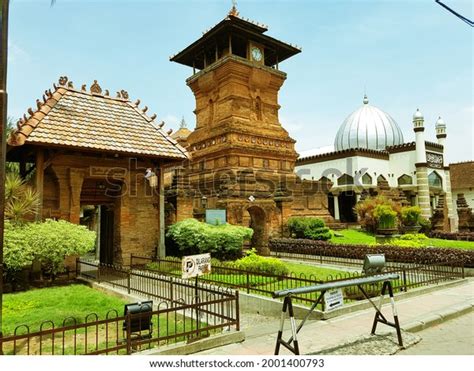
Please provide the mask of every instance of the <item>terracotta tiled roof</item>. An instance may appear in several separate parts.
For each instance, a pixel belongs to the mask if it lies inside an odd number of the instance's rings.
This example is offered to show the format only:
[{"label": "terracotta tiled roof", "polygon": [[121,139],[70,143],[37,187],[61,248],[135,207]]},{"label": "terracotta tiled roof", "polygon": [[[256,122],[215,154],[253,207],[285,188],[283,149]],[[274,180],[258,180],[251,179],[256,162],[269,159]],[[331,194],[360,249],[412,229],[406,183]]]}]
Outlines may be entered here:
[{"label": "terracotta tiled roof", "polygon": [[66,77],[61,77],[59,86],[54,85],[54,91],[46,91],[42,101],[37,100],[37,110],[28,109],[29,118],[25,115],[17,124],[17,129],[9,139],[8,144],[12,146],[20,146],[24,144],[33,144],[76,148],[146,156],[179,159],[187,159],[187,152],[170,136],[171,132],[165,133],[162,129],[163,123],[157,125],[154,121],[157,116],[148,117],[145,112],[148,108],[138,109],[139,101],[134,104],[129,101],[127,92],[123,91],[117,93],[117,97],[110,97],[108,91],[103,92],[96,80],[88,92],[83,84],[82,90],[76,90]]},{"label": "terracotta tiled roof", "polygon": [[467,161],[469,162],[464,162],[452,164],[449,165],[450,170],[451,186],[452,190],[455,191],[459,189],[472,188],[474,187],[474,161]]}]

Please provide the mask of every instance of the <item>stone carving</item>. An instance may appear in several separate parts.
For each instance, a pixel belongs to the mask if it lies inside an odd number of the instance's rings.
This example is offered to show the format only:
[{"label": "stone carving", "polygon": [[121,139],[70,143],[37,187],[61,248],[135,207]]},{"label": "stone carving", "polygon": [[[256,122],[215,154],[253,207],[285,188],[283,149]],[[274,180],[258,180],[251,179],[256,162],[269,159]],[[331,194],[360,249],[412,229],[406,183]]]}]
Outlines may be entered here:
[{"label": "stone carving", "polygon": [[91,86],[90,88],[90,92],[93,94],[102,94],[102,89],[98,83],[97,84],[97,80],[94,80],[94,82]]}]

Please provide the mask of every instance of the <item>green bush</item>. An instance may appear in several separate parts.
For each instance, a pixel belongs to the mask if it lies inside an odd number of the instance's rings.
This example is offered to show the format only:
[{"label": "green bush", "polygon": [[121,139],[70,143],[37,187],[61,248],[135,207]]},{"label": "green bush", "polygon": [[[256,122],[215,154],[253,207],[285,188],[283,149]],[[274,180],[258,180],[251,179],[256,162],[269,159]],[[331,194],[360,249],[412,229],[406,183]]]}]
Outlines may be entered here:
[{"label": "green bush", "polygon": [[224,225],[211,225],[192,219],[186,219],[186,220],[176,223],[168,228],[167,236],[177,247],[181,255],[185,255],[203,253],[211,253],[212,257],[225,260],[238,258],[242,256],[242,247],[244,242],[251,239],[254,231],[250,228],[226,224]]},{"label": "green bush", "polygon": [[95,246],[96,234],[85,227],[64,221],[47,220],[42,223],[31,223],[23,225],[14,225],[8,222],[6,224],[6,231],[4,240],[5,246],[4,252],[5,256],[5,263],[7,271],[17,271],[26,266],[30,266],[34,259],[38,259],[42,264],[44,271],[52,274],[56,274],[62,270],[65,257],[69,255],[81,255],[93,250]]},{"label": "green bush", "polygon": [[428,238],[427,236],[421,233],[408,233],[410,234],[405,234],[395,239],[390,240],[390,244],[395,246],[404,247],[422,247],[426,246]]},{"label": "green bush", "polygon": [[373,212],[373,214],[376,219],[378,224],[378,228],[385,229],[391,229],[396,227],[397,213],[398,212],[394,211],[390,205],[381,204],[376,206]]},{"label": "green bush", "polygon": [[409,207],[402,207],[401,210],[400,217],[401,221],[404,226],[414,226],[419,225],[419,220],[421,215],[421,211],[420,207],[416,206],[411,206]]},{"label": "green bush", "polygon": [[304,238],[316,240],[329,240],[332,236],[329,228],[325,227],[324,221],[321,219],[313,217],[290,217],[287,224],[290,233],[292,237],[297,238]]},{"label": "green bush", "polygon": [[35,257],[31,245],[26,242],[30,239],[26,235],[24,227],[14,224],[7,220],[5,220],[4,241],[4,262],[6,271],[11,273],[14,272],[19,271],[23,268],[31,265]]},{"label": "green bush", "polygon": [[289,269],[285,265],[283,262],[276,258],[263,257],[256,254],[256,249],[252,249],[248,251],[246,256],[236,261],[233,266],[238,269],[270,274],[277,275],[286,275],[289,273]]},{"label": "green bush", "polygon": [[55,274],[63,270],[63,264],[66,256],[75,255],[82,255],[94,249],[96,238],[96,233],[87,229],[87,227],[75,224],[62,220],[57,221],[49,219],[42,223],[31,223],[26,226],[27,234],[29,239],[27,243],[31,246],[36,258],[40,260],[45,270],[50,273]]},{"label": "green bush", "polygon": [[377,196],[375,197],[370,197],[364,200],[365,201],[358,202],[355,208],[358,215],[361,226],[368,232],[372,233],[376,232],[379,226],[379,222],[375,214],[375,209],[380,205],[388,206],[399,215],[401,205],[383,196]]},{"label": "green bush", "polygon": [[422,217],[420,217],[418,221],[419,225],[421,226],[420,233],[427,235],[431,232],[432,227],[431,222],[429,219]]}]

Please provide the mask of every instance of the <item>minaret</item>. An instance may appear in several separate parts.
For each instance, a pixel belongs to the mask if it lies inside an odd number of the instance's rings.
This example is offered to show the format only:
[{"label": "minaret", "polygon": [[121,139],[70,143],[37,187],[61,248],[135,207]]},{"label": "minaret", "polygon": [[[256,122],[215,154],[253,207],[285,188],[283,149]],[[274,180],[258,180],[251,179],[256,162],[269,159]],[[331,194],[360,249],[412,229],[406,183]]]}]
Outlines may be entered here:
[{"label": "minaret", "polygon": [[444,187],[446,203],[448,211],[449,224],[450,232],[455,232],[457,223],[455,219],[454,206],[452,196],[450,174],[450,169],[446,159],[447,158],[446,143],[447,134],[446,131],[446,125],[443,119],[439,116],[438,120],[437,120],[435,125],[436,131],[436,135],[438,143],[443,146],[443,157],[445,165],[444,168],[445,182]]},{"label": "minaret", "polygon": [[431,218],[431,212],[429,192],[428,173],[426,155],[424,132],[424,118],[422,113],[418,109],[413,116],[413,122],[416,139],[416,161],[415,165],[416,169],[417,186],[418,192],[418,205],[421,209],[421,213],[424,218]]},{"label": "minaret", "polygon": [[445,145],[446,137],[447,137],[446,130],[446,125],[443,119],[439,116],[438,120],[437,120],[435,125],[436,131],[436,136],[439,144],[444,146]]}]

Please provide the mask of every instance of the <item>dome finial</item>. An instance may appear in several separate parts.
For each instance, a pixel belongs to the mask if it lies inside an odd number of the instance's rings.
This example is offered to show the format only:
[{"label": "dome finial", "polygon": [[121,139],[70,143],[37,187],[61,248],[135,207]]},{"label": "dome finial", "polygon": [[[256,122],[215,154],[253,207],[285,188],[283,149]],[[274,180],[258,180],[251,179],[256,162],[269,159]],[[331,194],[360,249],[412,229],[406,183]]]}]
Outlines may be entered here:
[{"label": "dome finial", "polygon": [[232,7],[228,14],[233,16],[238,17],[239,15],[239,13],[237,9],[237,2],[236,0],[232,0]]},{"label": "dome finial", "polygon": [[364,102],[364,104],[368,104],[369,102],[368,98],[366,94],[364,94],[363,104]]}]

